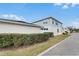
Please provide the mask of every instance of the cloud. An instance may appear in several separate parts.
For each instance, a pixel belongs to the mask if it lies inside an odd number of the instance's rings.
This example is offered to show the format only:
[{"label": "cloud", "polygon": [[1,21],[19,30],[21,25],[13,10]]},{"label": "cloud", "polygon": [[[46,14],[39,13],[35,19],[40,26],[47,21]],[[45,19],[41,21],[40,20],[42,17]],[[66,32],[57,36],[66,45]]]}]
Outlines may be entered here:
[{"label": "cloud", "polygon": [[72,23],[71,21],[71,26],[73,26],[75,28],[79,28],[79,19],[74,20]]},{"label": "cloud", "polygon": [[61,3],[54,3],[55,6],[61,6],[63,4]]},{"label": "cloud", "polygon": [[70,7],[67,5],[63,5],[63,7],[61,8],[66,9]]},{"label": "cloud", "polygon": [[71,7],[74,7],[78,4],[72,4]]},{"label": "cloud", "polygon": [[78,3],[55,3],[52,5],[57,6],[58,6],[62,8],[63,9],[67,9],[73,7],[77,7],[75,6],[79,5]]},{"label": "cloud", "polygon": [[14,14],[2,14],[1,16],[0,14],[0,18],[8,19],[17,20],[21,20],[25,21],[25,18],[22,16],[18,16]]},{"label": "cloud", "polygon": [[3,17],[5,18],[9,16],[6,14],[0,16]]},{"label": "cloud", "polygon": [[79,6],[79,3],[73,3],[72,2],[71,7]]}]

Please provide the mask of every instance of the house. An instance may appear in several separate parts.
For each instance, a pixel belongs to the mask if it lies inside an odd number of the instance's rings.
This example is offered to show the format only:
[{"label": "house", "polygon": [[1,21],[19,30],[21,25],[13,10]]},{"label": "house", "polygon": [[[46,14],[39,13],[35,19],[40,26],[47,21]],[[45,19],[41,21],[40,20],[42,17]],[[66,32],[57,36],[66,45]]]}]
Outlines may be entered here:
[{"label": "house", "polygon": [[32,33],[41,33],[41,28],[43,27],[30,23],[29,23],[22,21],[16,20],[4,19],[0,19],[0,33],[24,33],[22,34],[27,33],[27,34]]},{"label": "house", "polygon": [[49,32],[53,32],[55,36],[56,35],[59,35],[63,33],[63,29],[62,24],[64,24],[52,17],[47,17],[49,18],[45,18],[41,20],[36,21],[32,23],[30,23],[23,21],[17,20],[5,19],[1,19],[0,17],[0,33],[24,33],[22,34],[26,33],[28,34],[35,33],[40,33]]},{"label": "house", "polygon": [[62,27],[63,29],[62,25],[63,23],[59,21],[52,17],[47,17],[49,18],[44,18],[44,19],[33,22],[33,24],[35,24],[45,27],[40,31],[45,32],[53,32],[55,36],[56,35],[59,35],[63,33],[63,31]]},{"label": "house", "polygon": [[66,32],[70,33],[70,31],[68,27],[64,27],[63,29],[63,33]]}]

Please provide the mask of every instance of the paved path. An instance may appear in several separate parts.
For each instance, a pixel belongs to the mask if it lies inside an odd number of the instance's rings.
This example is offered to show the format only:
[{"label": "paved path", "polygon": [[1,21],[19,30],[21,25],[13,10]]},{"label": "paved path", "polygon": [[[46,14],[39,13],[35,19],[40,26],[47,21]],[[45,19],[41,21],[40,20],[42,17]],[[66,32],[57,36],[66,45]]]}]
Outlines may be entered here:
[{"label": "paved path", "polygon": [[61,43],[55,47],[46,52],[47,53],[42,54],[42,56],[79,56],[79,33],[75,33],[73,34],[69,37],[66,39]]}]

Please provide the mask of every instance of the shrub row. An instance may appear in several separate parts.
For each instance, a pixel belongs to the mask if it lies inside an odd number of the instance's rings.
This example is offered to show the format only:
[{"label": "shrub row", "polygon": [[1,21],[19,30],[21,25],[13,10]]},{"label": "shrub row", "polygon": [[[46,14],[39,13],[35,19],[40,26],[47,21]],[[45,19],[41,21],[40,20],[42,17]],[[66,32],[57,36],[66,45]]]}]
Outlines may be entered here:
[{"label": "shrub row", "polygon": [[22,45],[30,45],[41,42],[48,40],[49,37],[53,36],[53,33],[48,32],[48,33],[34,34],[0,34],[0,48],[3,48],[11,46],[18,47]]},{"label": "shrub row", "polygon": [[73,29],[73,31],[78,32],[79,32],[79,29]]},{"label": "shrub row", "polygon": [[68,35],[68,31],[66,31],[62,34],[64,35]]}]

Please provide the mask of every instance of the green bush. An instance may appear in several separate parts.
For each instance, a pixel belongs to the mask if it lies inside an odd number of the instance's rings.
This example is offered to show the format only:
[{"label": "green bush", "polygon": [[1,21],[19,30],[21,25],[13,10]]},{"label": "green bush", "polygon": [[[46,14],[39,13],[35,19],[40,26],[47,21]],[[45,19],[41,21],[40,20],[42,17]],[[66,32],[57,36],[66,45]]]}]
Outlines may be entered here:
[{"label": "green bush", "polygon": [[[54,35],[53,32],[43,32],[48,35],[48,37],[53,37]],[[48,34],[49,34],[49,35]]]},{"label": "green bush", "polygon": [[79,32],[79,29],[75,29],[72,31]]},{"label": "green bush", "polygon": [[26,35],[22,34],[13,34],[12,38],[13,37],[12,43],[13,42],[14,47],[18,47],[24,43],[24,38],[25,40]]},{"label": "green bush", "polygon": [[0,48],[3,48],[8,47],[12,45],[15,47],[18,47],[22,45],[30,45],[41,42],[48,40],[49,37],[53,36],[53,33],[41,33],[39,34],[0,34]]},{"label": "green bush", "polygon": [[12,38],[11,34],[0,34],[0,47],[7,47],[11,45],[12,43]]},{"label": "green bush", "polygon": [[68,35],[68,31],[66,31],[62,34],[64,35]]}]

